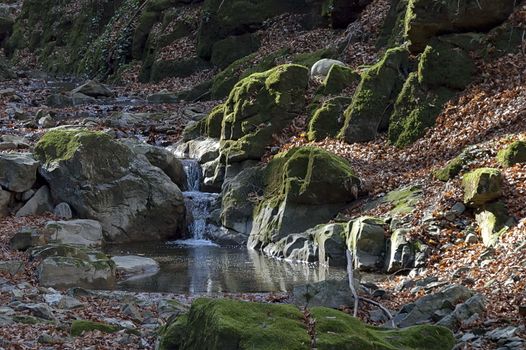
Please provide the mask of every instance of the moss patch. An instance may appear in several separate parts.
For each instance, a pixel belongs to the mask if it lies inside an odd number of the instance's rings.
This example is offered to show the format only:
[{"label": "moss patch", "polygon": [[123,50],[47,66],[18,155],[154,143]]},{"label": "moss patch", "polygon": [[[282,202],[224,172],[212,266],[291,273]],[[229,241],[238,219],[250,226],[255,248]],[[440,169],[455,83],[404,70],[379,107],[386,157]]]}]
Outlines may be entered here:
[{"label": "moss patch", "polygon": [[315,111],[309,123],[308,136],[309,141],[319,141],[328,137],[332,138],[336,137],[343,124],[343,113],[352,102],[352,98],[342,97],[336,97],[323,103],[322,106]]},{"label": "moss patch", "polygon": [[498,162],[502,165],[508,167],[518,163],[526,163],[526,141],[516,141],[505,148],[499,151],[497,157]]},{"label": "moss patch", "polygon": [[352,86],[360,81],[360,75],[352,70],[351,68],[339,65],[333,65],[324,81],[322,86],[318,92],[324,95],[335,95],[341,93],[345,89]]},{"label": "moss patch", "polygon": [[464,189],[464,202],[470,206],[475,207],[479,207],[500,197],[502,193],[502,183],[503,179],[501,173],[498,169],[488,168],[479,168],[463,176],[462,182]]}]

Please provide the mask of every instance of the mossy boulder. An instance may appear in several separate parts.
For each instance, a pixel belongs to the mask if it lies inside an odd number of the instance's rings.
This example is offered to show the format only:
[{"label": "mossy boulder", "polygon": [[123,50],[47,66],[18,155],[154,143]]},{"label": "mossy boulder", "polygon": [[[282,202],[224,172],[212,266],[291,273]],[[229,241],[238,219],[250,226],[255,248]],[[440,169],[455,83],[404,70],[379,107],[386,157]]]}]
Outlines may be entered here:
[{"label": "mossy boulder", "polygon": [[114,333],[119,332],[120,328],[116,326],[104,323],[91,321],[87,320],[74,320],[71,325],[70,334],[75,337],[80,336],[85,332],[99,331],[103,333]]},{"label": "mossy boulder", "polygon": [[210,68],[209,63],[197,57],[191,57],[187,59],[167,60],[156,60],[154,62],[149,70],[145,71],[143,66],[143,72],[141,72],[141,80],[144,81],[158,82],[168,78],[180,78],[187,77],[199,71]]},{"label": "mossy boulder", "polygon": [[502,194],[502,183],[503,179],[501,173],[498,169],[488,168],[479,168],[463,176],[462,182],[464,190],[464,203],[472,207],[479,207],[494,200],[499,198]]},{"label": "mossy boulder", "polygon": [[176,237],[185,231],[184,199],[180,190],[161,169],[152,166],[146,157],[133,153],[131,149],[101,132],[70,129],[54,129],[43,136],[35,147],[35,155],[43,164],[40,170],[41,175],[48,181],[53,198],[58,202],[67,202],[81,218],[97,220],[101,223],[106,240],[117,242],[154,240],[164,238]]},{"label": "mossy boulder", "polygon": [[497,159],[501,165],[508,167],[518,163],[526,163],[526,141],[516,141],[511,144],[498,152]]},{"label": "mossy boulder", "polygon": [[464,151],[456,157],[450,160],[442,167],[433,172],[433,176],[438,180],[445,182],[457,176],[468,163],[472,157],[467,151]]},{"label": "mossy boulder", "polygon": [[504,203],[500,202],[494,202],[496,203],[485,204],[476,214],[476,220],[479,227],[483,242],[486,247],[494,247],[498,242],[499,238],[508,228],[514,224],[514,220],[508,215],[508,211]]},{"label": "mossy boulder", "polygon": [[402,45],[405,41],[404,35],[405,33],[405,19],[409,0],[392,0],[390,3],[390,7],[383,24],[377,44],[377,48],[388,47],[394,47]]},{"label": "mossy boulder", "polygon": [[263,199],[255,209],[253,226],[249,239],[249,247],[256,248],[264,248],[268,243],[275,242],[290,234],[302,232],[319,224],[325,223],[334,217],[345,204],[353,201],[358,195],[361,182],[345,159],[323,150],[315,147],[299,147],[282,153],[274,157],[265,169]]},{"label": "mossy boulder", "polygon": [[237,36],[231,36],[215,43],[212,50],[211,62],[215,65],[221,68],[226,68],[232,63],[239,59],[249,55],[259,49],[261,43],[257,35],[249,33]]},{"label": "mossy boulder", "polygon": [[404,147],[414,142],[425,134],[426,129],[435,125],[436,118],[442,110],[443,105],[453,97],[455,93],[447,88],[441,87],[432,90],[419,82],[419,78],[417,73],[411,73],[404,85],[401,92],[396,101],[393,113],[390,120],[388,135],[389,141],[393,144],[399,147]]},{"label": "mossy boulder", "polygon": [[469,1],[447,0],[442,1],[428,0],[409,0],[408,8],[405,19],[405,34],[407,38],[411,43],[410,48],[412,52],[421,52],[426,46],[431,38],[441,34],[452,33],[458,33],[474,31],[484,32],[500,24],[508,18],[516,4],[516,0],[487,0]]},{"label": "mossy boulder", "polygon": [[231,92],[224,106],[221,136],[221,154],[227,164],[251,160],[260,160],[267,148],[273,141],[273,134],[278,133],[284,128],[303,110],[305,103],[305,94],[308,82],[308,70],[302,66],[290,64],[279,66],[266,72],[253,74],[239,81]]},{"label": "mossy boulder", "polygon": [[337,97],[326,101],[315,111],[310,120],[307,136],[309,141],[319,141],[328,138],[335,138],[342,127],[344,122],[344,112],[352,102],[352,98],[342,97]]},{"label": "mossy boulder", "polygon": [[364,205],[364,210],[371,210],[381,205],[388,205],[392,207],[390,214],[394,216],[403,216],[412,212],[415,208],[417,204],[421,201],[423,193],[421,186],[405,186],[407,187],[402,187],[389,192],[385,195]]},{"label": "mossy boulder", "polygon": [[[189,315],[176,319],[161,332],[160,350],[180,349],[241,350],[256,349],[267,350],[290,349],[309,349],[312,341],[302,312],[294,305],[254,303],[223,299],[198,299],[193,303]],[[321,350],[338,349],[384,350],[397,349],[413,350],[426,348],[432,350],[449,350],[455,345],[455,339],[451,331],[443,327],[427,325],[415,326],[400,330],[390,330],[366,325],[359,320],[342,312],[322,307],[315,307],[310,310],[312,319],[315,323],[316,348]]]},{"label": "mossy boulder", "polygon": [[345,66],[335,64],[333,65],[324,81],[322,86],[318,92],[324,95],[335,95],[340,94],[343,90],[356,84],[360,81],[360,75],[350,68]]},{"label": "mossy boulder", "polygon": [[362,78],[353,97],[353,101],[345,113],[345,124],[338,136],[349,143],[370,141],[375,138],[379,130],[385,130],[388,125],[392,107],[406,79],[409,65],[409,53],[406,48],[401,47],[388,50],[382,60],[366,71],[362,74]]}]

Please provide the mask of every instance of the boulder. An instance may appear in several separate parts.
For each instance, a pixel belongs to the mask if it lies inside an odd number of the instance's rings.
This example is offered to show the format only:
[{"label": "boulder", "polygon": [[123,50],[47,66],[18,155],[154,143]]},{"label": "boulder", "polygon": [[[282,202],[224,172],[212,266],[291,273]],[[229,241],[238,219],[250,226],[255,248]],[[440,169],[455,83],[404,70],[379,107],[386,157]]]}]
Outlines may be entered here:
[{"label": "boulder", "polygon": [[50,237],[50,239],[58,243],[69,244],[91,247],[101,246],[103,238],[102,226],[98,221],[92,220],[73,220],[69,221],[50,221],[46,223],[45,230]]},{"label": "boulder", "polygon": [[360,75],[350,68],[349,67],[337,64],[334,64],[330,69],[319,91],[321,93],[325,95],[335,95],[339,94],[344,90],[354,85],[359,83],[360,79]]},{"label": "boulder", "polygon": [[526,163],[526,141],[516,141],[511,144],[498,152],[497,159],[501,165],[508,167],[514,165],[518,163]]},{"label": "boulder", "polygon": [[175,147],[169,147],[168,150],[174,154],[178,158],[186,158],[195,159],[201,164],[211,162],[219,157],[219,149],[220,145],[217,139],[209,138],[199,138],[180,144]]},{"label": "boulder", "polygon": [[121,272],[129,276],[134,276],[144,274],[153,274],[159,271],[159,264],[153,259],[145,257],[137,256],[115,256],[111,258],[114,263],[118,272]]},{"label": "boulder", "polygon": [[16,212],[16,217],[21,217],[38,215],[42,214],[46,212],[53,212],[53,206],[50,193],[48,186],[43,186],[37,190],[35,194],[31,197],[21,209]]},{"label": "boulder", "polygon": [[183,189],[186,183],[186,174],[182,162],[174,156],[171,152],[164,148],[151,145],[144,143],[134,142],[129,140],[124,143],[136,154],[144,155],[152,165],[159,168],[181,189]]},{"label": "boulder", "polygon": [[408,230],[404,229],[398,229],[393,232],[388,244],[386,261],[386,271],[389,273],[393,273],[403,269],[413,267],[415,259],[415,244],[407,240],[406,235]]},{"label": "boulder", "polygon": [[[248,240],[248,236],[252,228],[253,212],[256,204],[255,201],[258,195],[262,195],[262,189],[263,185],[262,176],[263,171],[261,167],[252,167],[244,170],[224,184],[222,193],[221,212],[221,222],[223,226],[244,236],[244,244]],[[253,198],[251,201],[251,195]]]},{"label": "boulder", "polygon": [[237,60],[250,54],[258,50],[261,44],[261,43],[257,35],[250,33],[241,35],[231,36],[219,41],[214,44],[212,50],[211,62],[215,65],[222,69],[224,69]]},{"label": "boulder", "polygon": [[[292,293],[292,303],[301,307],[306,307],[310,308],[320,306],[337,309],[342,307],[354,305],[354,300],[352,292],[349,286],[349,281],[345,279],[343,280],[327,280],[315,283],[311,283],[304,285],[295,286]],[[355,287],[358,291],[359,282],[355,280]]]},{"label": "boulder", "polygon": [[71,208],[68,203],[63,202],[61,203],[60,203],[55,207],[53,211],[54,215],[61,219],[65,220],[69,220],[72,219],[73,215]]},{"label": "boulder", "polygon": [[309,141],[320,141],[326,138],[335,138],[343,126],[344,120],[344,112],[352,102],[352,99],[347,97],[337,97],[325,101],[313,114],[309,122],[309,127],[307,135]]},{"label": "boulder", "polygon": [[13,192],[23,192],[30,189],[35,184],[39,162],[35,160],[31,154],[27,153],[0,153],[0,185],[4,188]]},{"label": "boulder", "polygon": [[252,248],[264,248],[267,244],[278,241],[290,234],[302,232],[315,226],[330,221],[344,205],[352,201],[357,197],[361,183],[346,160],[333,154],[318,148],[306,146],[292,149],[275,156],[266,167],[263,177],[263,198],[257,206],[254,212],[254,221],[249,239],[248,246]]},{"label": "boulder", "polygon": [[458,331],[463,321],[465,321],[476,315],[481,316],[485,310],[485,301],[484,297],[480,294],[475,294],[470,298],[463,303],[456,305],[454,310],[435,324],[446,327],[454,331]]},{"label": "boulder", "polygon": [[349,233],[347,239],[347,248],[353,253],[354,265],[355,269],[366,271],[374,271],[384,264],[386,242],[385,235],[384,222],[382,219],[371,217],[362,217],[349,223]]},{"label": "boulder", "polygon": [[492,247],[497,244],[500,236],[504,232],[515,223],[513,218],[508,215],[508,211],[504,203],[500,202],[497,202],[488,204],[479,209],[476,215],[476,221],[479,227],[483,242],[486,247]]},{"label": "boulder", "polygon": [[72,94],[75,94],[79,93],[91,97],[95,98],[104,97],[111,97],[115,94],[108,88],[102,84],[92,80],[91,80],[78,87],[71,91]]},{"label": "boulder", "polygon": [[474,293],[462,285],[452,285],[435,293],[427,295],[417,300],[413,303],[404,306],[395,317],[394,321],[398,327],[408,327],[424,323],[434,323],[439,321],[454,311],[457,304],[460,304],[472,297]]},{"label": "boulder", "polygon": [[346,64],[338,60],[325,58],[318,61],[311,67],[310,74],[311,79],[318,77],[322,78],[326,78],[333,67],[334,66],[339,66],[346,67]]},{"label": "boulder", "polygon": [[479,207],[494,200],[499,198],[502,194],[502,181],[503,181],[501,173],[498,169],[488,168],[480,168],[464,175],[462,179],[462,183],[464,190],[464,203],[471,207]]},{"label": "boulder", "polygon": [[116,242],[145,241],[179,237],[185,230],[185,212],[183,195],[179,189],[162,170],[151,165],[145,157],[135,154],[126,146],[112,139],[109,135],[99,132],[56,129],[45,134],[37,144],[35,148],[36,155],[43,163],[41,174],[48,181],[53,198],[58,202],[68,202],[80,218],[97,220],[101,223],[106,240]]},{"label": "boulder", "polygon": [[478,32],[485,32],[505,21],[512,12],[516,3],[515,0],[489,0],[467,1],[447,0],[438,2],[433,0],[410,0],[408,6],[405,24],[405,35],[410,42],[410,48],[413,53],[421,52],[432,38],[438,35],[447,33]]},{"label": "boulder", "polygon": [[14,250],[23,251],[35,246],[45,244],[45,240],[44,236],[39,233],[36,229],[30,228],[21,228],[16,232],[14,236],[12,236],[9,242],[10,248]]},{"label": "boulder", "polygon": [[[116,282],[115,265],[108,257],[101,253],[93,252],[82,250],[78,250],[73,256],[62,256],[58,255],[45,257],[38,266],[38,277],[40,285],[47,287],[60,288],[65,288],[78,287],[90,289],[110,289],[114,287]],[[63,249],[68,250],[66,245]]]},{"label": "boulder", "polygon": [[392,111],[392,107],[398,96],[406,79],[406,74],[409,64],[409,52],[403,47],[388,49],[382,60],[370,68],[362,74],[362,78],[353,97],[353,102],[345,112],[345,123],[340,133],[339,137],[349,143],[362,142],[373,140],[376,136],[378,131],[386,130],[389,124],[389,118]]},{"label": "boulder", "polygon": [[[186,350],[192,349],[227,350],[270,349],[282,349],[297,350],[310,348],[312,343],[310,329],[306,326],[303,312],[293,305],[254,303],[224,299],[197,299],[193,303],[189,313],[171,320],[160,332],[159,350],[177,349]],[[431,350],[449,350],[455,345],[455,338],[447,328],[437,326],[423,325],[401,330],[390,330],[366,325],[359,320],[343,312],[322,307],[315,307],[309,310],[309,321],[315,323],[312,336],[316,341],[316,348],[320,350],[339,349],[381,350],[394,349],[402,349],[413,350],[425,348]]]}]

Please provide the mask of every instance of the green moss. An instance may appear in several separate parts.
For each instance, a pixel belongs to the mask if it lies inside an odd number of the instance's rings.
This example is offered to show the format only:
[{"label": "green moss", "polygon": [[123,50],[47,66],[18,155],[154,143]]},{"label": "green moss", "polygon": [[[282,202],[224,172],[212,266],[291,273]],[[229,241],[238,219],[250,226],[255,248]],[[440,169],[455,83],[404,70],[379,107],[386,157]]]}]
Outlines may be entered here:
[{"label": "green moss", "polygon": [[186,335],[187,335],[188,315],[185,314],[180,316],[174,321],[162,327],[159,332],[159,350],[164,350],[181,349]]},{"label": "green moss", "polygon": [[488,168],[479,168],[463,176],[462,182],[464,189],[464,202],[470,206],[477,207],[492,201],[500,197],[502,193],[502,177],[501,173],[498,169]]},{"label": "green moss", "polygon": [[114,333],[119,331],[120,329],[119,327],[103,323],[90,321],[86,320],[74,320],[71,325],[70,334],[75,337],[80,336],[85,332],[96,331],[96,330],[105,333]]},{"label": "green moss", "polygon": [[518,163],[526,163],[526,141],[516,141],[498,152],[497,159],[500,164],[506,167],[508,167]]},{"label": "green moss", "polygon": [[427,128],[431,127],[435,124],[436,118],[442,110],[443,105],[453,97],[455,93],[447,88],[441,87],[431,90],[426,86],[419,83],[419,79],[417,73],[411,73],[404,85],[401,92],[396,101],[393,113],[391,117],[388,133],[389,141],[398,147],[404,147],[412,143],[424,135]]},{"label": "green moss", "polygon": [[445,166],[433,172],[434,177],[439,180],[445,182],[457,176],[467,164],[471,158],[467,152],[462,152],[461,154],[451,160],[447,162]]},{"label": "green moss", "polygon": [[35,146],[35,154],[36,158],[45,163],[48,163],[67,160],[71,158],[82,144],[106,144],[110,143],[112,139],[109,135],[102,132],[96,132],[77,130],[54,130],[46,133]]},{"label": "green moss", "polygon": [[383,24],[382,29],[377,44],[377,48],[388,47],[394,47],[402,45],[405,40],[404,36],[405,28],[405,17],[407,9],[408,0],[392,0],[388,14]]},{"label": "green moss", "polygon": [[496,202],[494,203],[486,204],[477,212],[476,217],[477,224],[478,224],[484,245],[488,247],[494,247],[498,242],[499,238],[515,221],[509,217],[507,208],[505,204],[501,202]]},{"label": "green moss", "polygon": [[352,70],[351,68],[339,65],[333,65],[324,81],[322,86],[319,91],[321,93],[325,95],[335,95],[341,93],[345,89],[352,86],[357,83],[358,83],[360,79],[360,75]]},{"label": "green moss", "polygon": [[382,60],[362,74],[362,78],[360,83],[353,98],[353,102],[345,113],[345,123],[339,135],[339,137],[350,143],[368,141],[374,139],[378,131],[387,128],[389,117],[396,97],[400,91],[405,80],[405,72],[409,66],[409,52],[404,48],[395,48],[387,51]]},{"label": "green moss", "polygon": [[352,100],[351,98],[343,97],[336,97],[323,103],[321,107],[316,110],[310,120],[307,136],[309,141],[319,141],[328,137],[332,138],[336,137],[343,124],[343,113],[347,107],[351,104]]},{"label": "green moss", "polygon": [[461,49],[435,39],[431,45],[426,47],[420,59],[418,69],[418,74],[419,82],[431,88],[445,87],[456,90],[462,90],[471,82],[476,69],[474,63],[465,51]]},{"label": "green moss", "polygon": [[316,321],[317,345],[317,349],[330,350],[352,350],[356,349],[365,350],[386,350],[409,349],[450,350],[455,345],[456,341],[451,331],[447,328],[429,325],[416,326],[397,330],[384,329],[365,325],[357,319],[339,311],[326,308],[316,307],[311,310],[312,316]]}]

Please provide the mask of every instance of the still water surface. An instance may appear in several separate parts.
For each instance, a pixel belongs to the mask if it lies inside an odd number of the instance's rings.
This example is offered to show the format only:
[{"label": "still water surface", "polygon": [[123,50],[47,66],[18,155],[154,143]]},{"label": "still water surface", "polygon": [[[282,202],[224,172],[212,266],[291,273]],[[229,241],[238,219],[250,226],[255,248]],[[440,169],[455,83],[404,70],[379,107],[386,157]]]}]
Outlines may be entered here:
[{"label": "still water surface", "polygon": [[330,279],[342,279],[347,277],[344,269],[323,267],[312,264],[291,263],[286,261],[269,258],[244,247],[221,247],[204,242],[181,241],[183,242],[151,243],[144,243],[121,246],[112,246],[107,249],[107,253],[114,255],[139,255],[153,258],[160,263],[160,270],[157,274],[149,276],[141,276],[120,282],[118,289],[129,291],[182,293],[253,292],[288,291],[295,285]]}]

